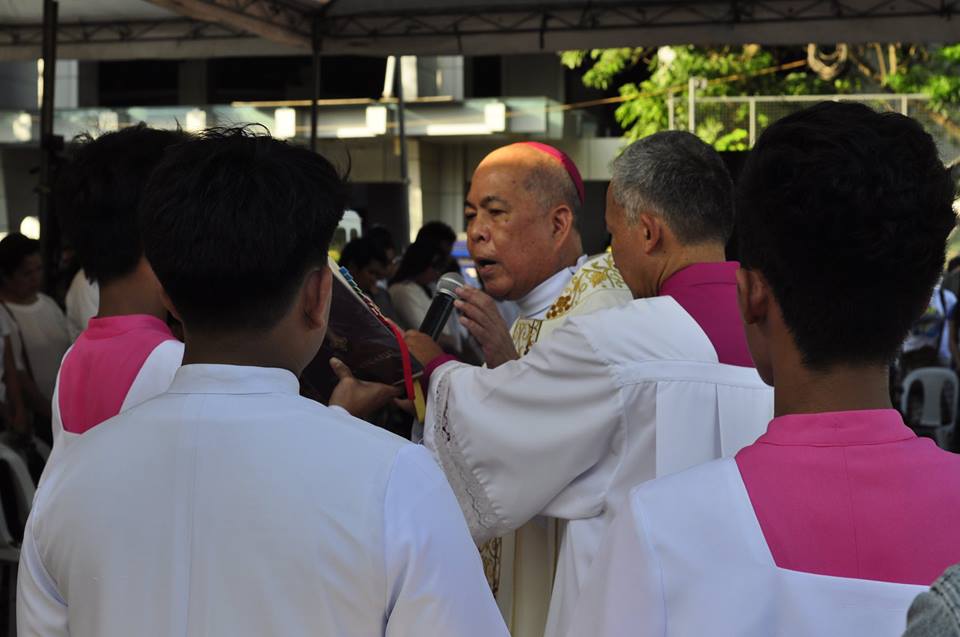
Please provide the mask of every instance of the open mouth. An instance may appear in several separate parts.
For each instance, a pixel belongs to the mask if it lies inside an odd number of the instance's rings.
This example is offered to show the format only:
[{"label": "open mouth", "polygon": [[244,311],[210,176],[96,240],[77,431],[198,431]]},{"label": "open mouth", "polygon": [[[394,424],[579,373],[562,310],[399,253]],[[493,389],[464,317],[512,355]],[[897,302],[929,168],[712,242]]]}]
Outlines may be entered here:
[{"label": "open mouth", "polygon": [[478,271],[482,274],[497,264],[497,262],[491,259],[480,258],[476,260],[476,264]]}]

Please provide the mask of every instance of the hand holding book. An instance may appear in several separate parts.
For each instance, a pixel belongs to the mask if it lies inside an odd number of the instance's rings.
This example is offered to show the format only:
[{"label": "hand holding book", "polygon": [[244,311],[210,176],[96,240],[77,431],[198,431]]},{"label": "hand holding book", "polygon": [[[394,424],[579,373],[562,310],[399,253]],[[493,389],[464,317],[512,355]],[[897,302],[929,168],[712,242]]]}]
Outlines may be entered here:
[{"label": "hand holding book", "polygon": [[358,380],[344,363],[338,359],[330,358],[330,366],[340,381],[333,389],[329,402],[329,406],[339,406],[355,417],[365,418],[388,404],[392,401],[402,396],[402,390],[397,386],[374,382]]}]

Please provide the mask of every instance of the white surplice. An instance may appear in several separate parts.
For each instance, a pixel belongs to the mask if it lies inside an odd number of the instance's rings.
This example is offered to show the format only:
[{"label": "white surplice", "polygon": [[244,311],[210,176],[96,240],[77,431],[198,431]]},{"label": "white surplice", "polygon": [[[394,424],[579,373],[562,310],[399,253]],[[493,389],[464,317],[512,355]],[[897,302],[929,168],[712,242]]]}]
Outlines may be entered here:
[{"label": "white surplice", "polygon": [[584,582],[582,594],[564,634],[570,637],[704,637],[818,637],[832,635],[855,637],[899,637],[905,628],[907,610],[915,597],[927,587],[812,574],[778,568],[767,545],[735,461],[727,457],[639,487],[630,494],[628,506],[623,506]]},{"label": "white surplice", "polygon": [[[496,598],[513,637],[542,637],[546,624],[557,563],[562,529],[553,518],[538,516],[515,531],[481,546],[481,554],[487,576],[496,592]],[[570,317],[584,315],[603,309],[624,305],[632,300],[631,292],[613,262],[611,254],[606,253],[593,257],[582,255],[573,266],[563,268],[545,280],[517,302],[521,314],[511,326],[511,334],[519,356],[527,354],[534,344],[545,340]]]},{"label": "white surplice", "polygon": [[635,484],[723,456],[731,456],[764,432],[773,410],[772,390],[763,383],[754,369],[720,364],[714,347],[696,321],[671,297],[635,300],[624,306],[568,319],[549,339],[534,346],[526,356],[489,371],[452,362],[439,367],[431,376],[424,443],[435,453],[457,495],[473,535],[478,542],[517,528],[539,513],[567,521],[551,603],[547,634],[556,636],[569,621],[583,578],[618,507]]},{"label": "white surplice", "polygon": [[18,596],[18,620],[20,637],[156,637],[205,635],[305,637],[309,635],[417,637],[435,635],[482,637],[507,633],[483,577],[480,562],[450,487],[426,450],[336,410],[300,397],[297,377],[285,370],[223,365],[189,365],[179,369],[168,392],[103,423],[75,441],[38,490],[22,547]]}]

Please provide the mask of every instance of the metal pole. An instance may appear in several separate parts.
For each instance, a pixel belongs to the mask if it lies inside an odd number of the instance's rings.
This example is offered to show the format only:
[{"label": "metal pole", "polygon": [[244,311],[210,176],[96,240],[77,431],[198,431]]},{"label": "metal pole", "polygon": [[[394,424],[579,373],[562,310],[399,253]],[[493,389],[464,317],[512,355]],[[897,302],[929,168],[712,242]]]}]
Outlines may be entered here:
[{"label": "metal pole", "polygon": [[675,130],[675,95],[672,90],[668,95],[668,130]]},{"label": "metal pole", "polygon": [[53,281],[54,267],[57,262],[56,255],[59,233],[52,210],[51,202],[53,168],[60,140],[54,137],[54,101],[56,72],[58,5],[57,0],[44,0],[42,52],[43,65],[41,105],[40,136],[41,159],[38,192],[38,216],[40,227],[41,254],[46,268],[48,282]]},{"label": "metal pole", "polygon": [[696,99],[696,91],[698,83],[698,78],[692,76],[688,81],[688,131],[694,134],[696,133],[696,117],[695,113]]},{"label": "metal pole", "polygon": [[311,118],[310,147],[312,152],[317,152],[318,124],[318,101],[320,97],[321,83],[321,42],[319,25],[320,21],[320,15],[314,17],[312,28],[312,74],[313,78],[310,116]]},{"label": "metal pole", "polygon": [[402,75],[402,60],[400,56],[396,56],[396,62],[394,78],[395,84],[395,93],[397,100],[398,137],[400,148],[400,167],[402,187],[402,210],[405,227],[403,236],[408,236],[410,232],[410,218],[409,200],[410,186],[407,141],[405,125],[405,107]]},{"label": "metal pole", "polygon": [[750,97],[749,104],[749,147],[752,148],[756,142],[756,135],[757,131],[756,124],[756,99]]}]

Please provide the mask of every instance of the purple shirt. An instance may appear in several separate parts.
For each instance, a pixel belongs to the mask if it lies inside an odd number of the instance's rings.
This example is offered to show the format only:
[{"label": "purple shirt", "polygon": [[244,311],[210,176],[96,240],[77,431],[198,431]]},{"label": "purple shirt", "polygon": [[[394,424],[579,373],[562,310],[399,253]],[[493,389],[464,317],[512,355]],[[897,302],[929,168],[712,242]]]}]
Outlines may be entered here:
[{"label": "purple shirt", "polygon": [[695,263],[674,273],[661,286],[660,295],[673,297],[703,330],[714,347],[720,363],[746,367],[755,367],[748,348],[745,333],[737,301],[736,274],[739,267],[738,262]]},{"label": "purple shirt", "polygon": [[938,449],[930,439],[919,438],[905,426],[898,411],[888,409],[793,415],[774,418],[763,436],[737,454],[736,460],[765,539],[778,567],[815,574],[909,584],[930,585],[946,568],[960,560],[960,456]]}]

